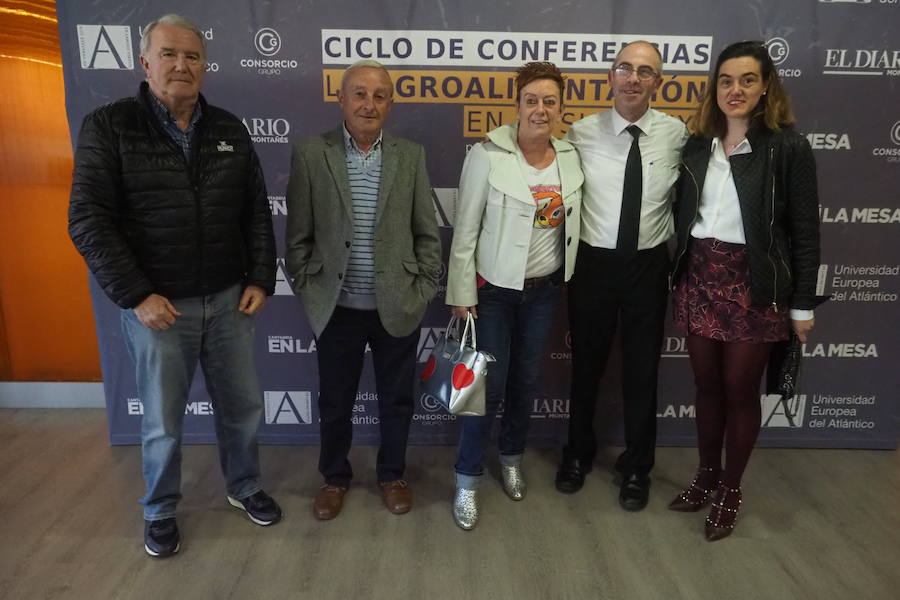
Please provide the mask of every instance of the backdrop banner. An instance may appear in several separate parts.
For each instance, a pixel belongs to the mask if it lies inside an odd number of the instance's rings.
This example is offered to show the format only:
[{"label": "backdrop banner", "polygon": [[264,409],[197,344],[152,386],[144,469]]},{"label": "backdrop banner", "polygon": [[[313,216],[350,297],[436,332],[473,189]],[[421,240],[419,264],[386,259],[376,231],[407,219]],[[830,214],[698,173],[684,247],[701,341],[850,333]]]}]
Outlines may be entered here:
[{"label": "backdrop banner", "polygon": [[[612,106],[607,72],[617,51],[630,40],[645,39],[657,45],[664,59],[664,78],[651,105],[689,123],[719,51],[734,40],[764,40],[794,103],[799,129],[811,142],[818,165],[823,258],[818,289],[834,298],[816,311],[816,327],[805,346],[800,394],[787,403],[762,395],[762,446],[895,448],[898,440],[898,294],[900,290],[900,94],[900,5],[894,0],[722,0],[684,0],[662,11],[653,3],[600,0],[588,3],[482,2],[312,0],[302,3],[231,0],[216,3],[186,0],[170,6],[129,0],[97,0],[90,2],[57,2],[69,123],[74,144],[84,116],[100,105],[135,93],[143,76],[139,58],[142,27],[168,9],[196,21],[207,41],[209,60],[203,93],[211,103],[231,111],[245,123],[264,167],[279,251],[283,256],[291,143],[338,126],[342,117],[335,98],[343,68],[357,60],[371,57],[384,63],[393,75],[395,103],[386,128],[425,146],[446,263],[456,206],[458,178],[466,152],[491,129],[515,120],[513,70],[529,60],[552,60],[568,75],[561,135],[574,121]],[[257,318],[256,359],[266,405],[260,440],[269,443],[317,443],[318,435],[316,343],[279,259],[277,292]],[[91,280],[112,444],[139,443],[141,406],[120,327],[120,311]],[[571,352],[565,312],[561,309],[544,356],[540,391],[533,400],[531,438],[539,442],[563,442],[568,420]],[[663,342],[658,412],[660,444],[694,444],[694,386],[683,337],[669,326]],[[417,399],[410,442],[443,444],[457,441],[458,422],[435,404]],[[614,353],[599,393],[598,428],[606,442],[621,442],[620,358]],[[368,359],[354,409],[355,440],[369,444],[378,440],[377,395]],[[198,371],[184,428],[186,442],[213,442],[212,405]],[[447,321],[444,268],[439,292],[422,324],[418,350],[420,369]]]}]

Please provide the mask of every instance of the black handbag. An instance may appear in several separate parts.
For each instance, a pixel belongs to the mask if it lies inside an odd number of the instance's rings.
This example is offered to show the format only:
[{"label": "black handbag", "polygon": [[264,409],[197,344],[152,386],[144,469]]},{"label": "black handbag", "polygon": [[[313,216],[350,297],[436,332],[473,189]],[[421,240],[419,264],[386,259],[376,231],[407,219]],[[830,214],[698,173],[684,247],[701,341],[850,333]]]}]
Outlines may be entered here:
[{"label": "black handbag", "polygon": [[802,357],[802,343],[796,333],[792,332],[787,341],[774,344],[767,367],[766,386],[766,393],[770,395],[778,395],[787,415],[793,414],[787,402],[797,393]]}]

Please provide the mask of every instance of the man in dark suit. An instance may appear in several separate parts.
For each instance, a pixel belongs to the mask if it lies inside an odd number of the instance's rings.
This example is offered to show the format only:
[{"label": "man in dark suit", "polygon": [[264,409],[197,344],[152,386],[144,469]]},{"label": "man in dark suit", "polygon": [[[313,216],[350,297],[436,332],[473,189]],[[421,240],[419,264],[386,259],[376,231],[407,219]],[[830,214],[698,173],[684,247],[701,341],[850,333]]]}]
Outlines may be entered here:
[{"label": "man in dark suit", "polygon": [[565,494],[580,491],[598,448],[593,425],[599,385],[618,328],[621,336],[622,360],[622,385],[625,449],[614,464],[620,476],[619,504],[627,511],[641,511],[647,504],[655,456],[658,365],[663,335],[670,263],[666,243],[674,231],[670,192],[678,176],[681,149],[689,135],[682,121],[650,108],[650,100],[662,83],[663,60],[657,48],[644,40],[628,43],[617,55],[608,75],[614,98],[612,108],[582,119],[571,126],[565,138],[579,150],[585,175],[580,241],[575,271],[568,290],[570,328],[572,337],[573,369],[568,443],[556,479],[556,488]]},{"label": "man in dark suit", "polygon": [[320,380],[319,410],[321,443],[319,469],[326,481],[316,496],[313,509],[316,518],[326,520],[338,516],[353,473],[347,457],[352,441],[352,414],[367,343],[372,351],[379,407],[381,443],[377,460],[377,477],[385,505],[395,515],[410,511],[412,496],[404,477],[407,438],[413,410],[413,384],[419,328],[426,306],[435,293],[440,265],[440,243],[422,145],[391,136],[382,129],[392,104],[393,85],[387,70],[377,61],[359,61],[345,71],[337,98],[345,121],[336,129],[294,145],[287,197],[289,210],[286,237],[286,265],[316,337]]}]

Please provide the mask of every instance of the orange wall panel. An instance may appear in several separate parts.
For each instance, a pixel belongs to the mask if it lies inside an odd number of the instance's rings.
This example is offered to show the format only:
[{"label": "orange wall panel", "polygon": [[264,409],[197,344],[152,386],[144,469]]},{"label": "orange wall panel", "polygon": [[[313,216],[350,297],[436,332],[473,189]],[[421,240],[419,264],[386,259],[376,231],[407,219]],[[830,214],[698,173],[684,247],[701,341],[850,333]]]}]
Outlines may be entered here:
[{"label": "orange wall panel", "polygon": [[101,379],[94,321],[87,284],[87,269],[67,237],[68,194],[71,182],[72,152],[65,110],[64,84],[58,48],[59,40],[55,20],[55,4],[46,2],[30,2],[28,14],[10,12],[7,7],[21,8],[22,2],[0,2],[0,85],[4,91],[0,96],[0,293],[0,381],[97,381]]}]

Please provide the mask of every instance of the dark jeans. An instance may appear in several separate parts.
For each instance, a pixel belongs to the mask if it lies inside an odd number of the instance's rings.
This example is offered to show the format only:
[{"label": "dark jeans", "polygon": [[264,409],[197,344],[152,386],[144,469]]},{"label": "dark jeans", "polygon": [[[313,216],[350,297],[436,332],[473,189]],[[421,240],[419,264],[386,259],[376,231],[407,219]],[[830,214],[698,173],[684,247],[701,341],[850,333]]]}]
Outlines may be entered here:
[{"label": "dark jeans", "polygon": [[479,290],[476,327],[478,348],[493,354],[497,361],[489,364],[486,386],[486,414],[482,416],[462,416],[462,429],[455,469],[458,474],[477,477],[483,474],[483,459],[500,403],[505,399],[498,444],[501,455],[520,455],[524,452],[531,411],[543,358],[544,345],[558,308],[562,274],[558,273],[536,281],[528,280],[522,291],[498,287],[486,282]]},{"label": "dark jeans", "polygon": [[352,442],[353,426],[351,421],[367,344],[371,347],[378,397],[381,444],[377,457],[377,479],[382,483],[402,478],[405,470],[405,457],[409,428],[413,412],[413,391],[416,349],[420,333],[418,326],[410,335],[395,338],[385,330],[376,311],[350,309],[338,306],[317,342],[317,351],[320,380],[319,410],[320,416],[320,450],[319,469],[328,485],[347,486],[353,475],[348,455]]},{"label": "dark jeans", "polygon": [[667,281],[670,262],[665,244],[638,252],[629,260],[622,260],[615,251],[592,247],[582,242],[579,249],[575,272],[569,288],[569,314],[573,356],[573,371],[568,445],[565,450],[567,455],[591,463],[596,452],[596,439],[593,426],[600,378],[604,371],[620,317],[623,372],[623,405],[626,449],[617,460],[616,469],[625,475],[650,472],[654,463],[656,436],[657,382],[668,290]]}]

